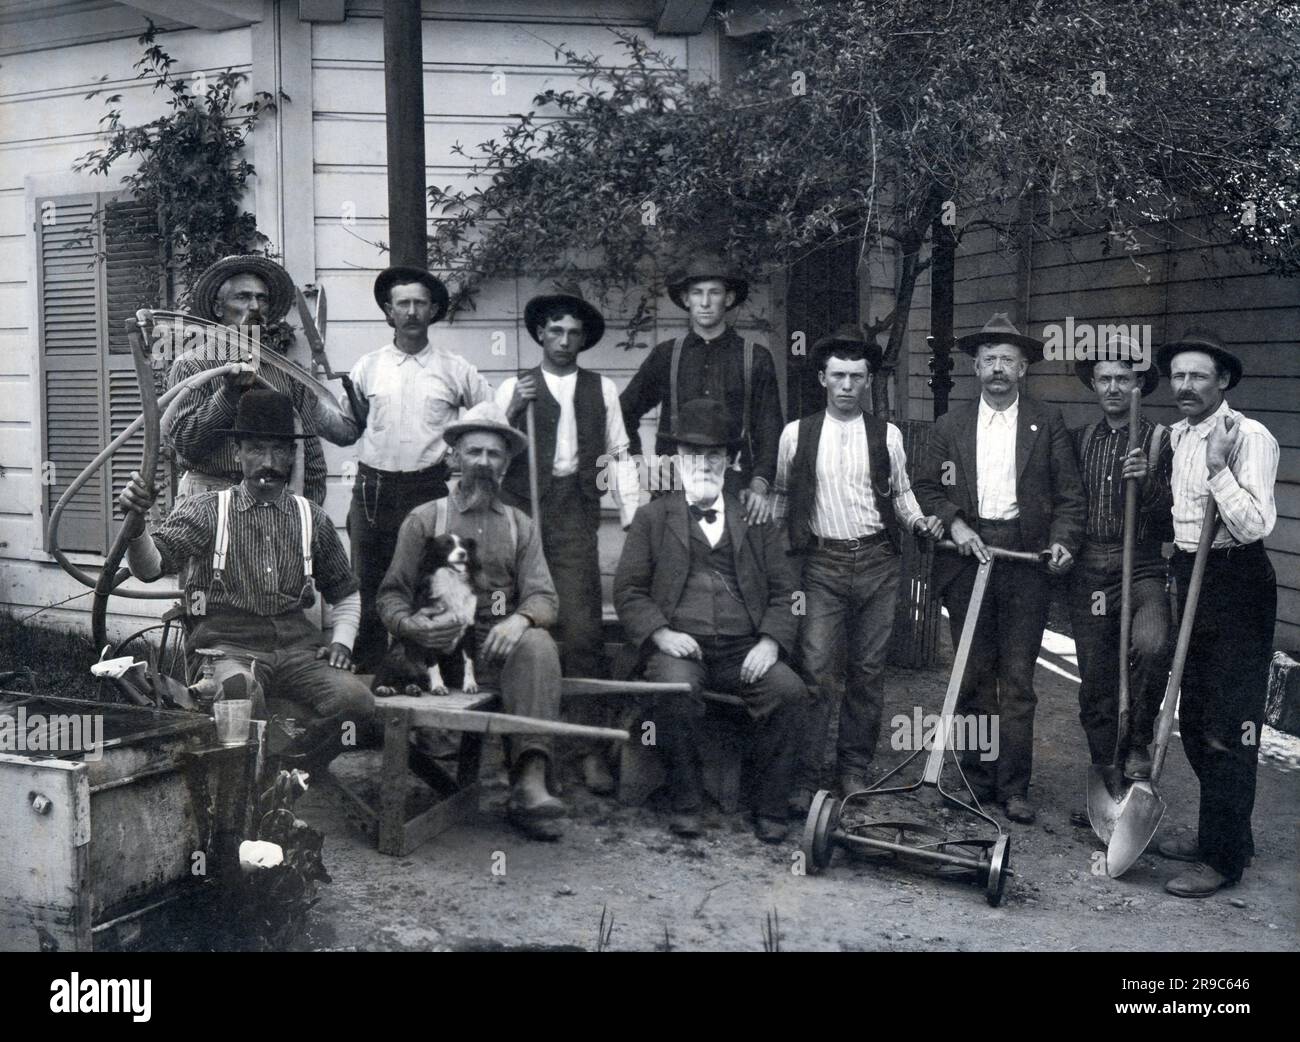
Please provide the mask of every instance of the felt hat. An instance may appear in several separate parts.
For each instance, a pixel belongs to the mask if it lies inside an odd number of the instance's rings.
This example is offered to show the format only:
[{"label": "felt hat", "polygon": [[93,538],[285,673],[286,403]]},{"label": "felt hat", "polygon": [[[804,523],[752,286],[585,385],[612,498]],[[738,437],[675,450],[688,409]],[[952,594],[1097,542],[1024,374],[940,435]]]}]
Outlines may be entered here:
[{"label": "felt hat", "polygon": [[725,446],[732,448],[739,444],[739,439],[731,437],[729,417],[723,403],[714,400],[701,398],[686,402],[679,408],[676,426],[665,436],[679,445],[700,447]]},{"label": "felt hat", "polygon": [[876,342],[867,340],[857,326],[852,323],[844,323],[832,333],[818,340],[813,346],[811,356],[815,368],[821,368],[822,358],[834,347],[838,345],[852,346],[862,350],[867,361],[869,372],[873,373],[879,369],[883,358],[883,351]]},{"label": "felt hat", "polygon": [[[1141,395],[1145,397],[1154,391],[1159,383],[1159,371],[1145,355],[1142,345],[1127,335],[1113,333],[1097,349],[1097,358],[1078,361],[1074,365],[1076,376],[1085,386],[1093,390],[1093,377],[1095,365],[1099,362],[1116,361],[1133,363],[1136,374],[1141,378]],[[1139,364],[1146,364],[1146,369],[1136,369]]]},{"label": "felt hat", "polygon": [[432,314],[430,325],[440,321],[445,315],[449,306],[449,294],[442,281],[425,269],[409,266],[394,266],[381,271],[375,280],[373,291],[376,302],[382,310],[389,302],[389,294],[392,287],[396,284],[419,282],[429,290],[432,303]]},{"label": "felt hat", "polygon": [[221,429],[217,432],[233,437],[295,439],[309,437],[304,433],[295,433],[293,401],[289,396],[270,389],[255,388],[245,391],[239,398],[233,427]]},{"label": "felt hat", "polygon": [[1163,345],[1157,350],[1156,359],[1159,370],[1164,376],[1170,376],[1172,359],[1185,351],[1200,351],[1208,354],[1229,373],[1228,391],[1236,386],[1244,375],[1244,367],[1239,357],[1227,349],[1217,334],[1203,327],[1193,327],[1180,338]]},{"label": "felt hat", "polygon": [[462,418],[455,423],[447,426],[444,431],[444,440],[450,445],[454,445],[463,435],[472,431],[487,431],[501,436],[507,441],[507,449],[512,458],[527,448],[528,443],[526,436],[510,425],[503,411],[492,401],[485,401],[474,406],[466,412]]},{"label": "felt hat", "polygon": [[1005,312],[994,314],[980,331],[956,339],[956,347],[973,357],[980,346],[986,344],[1010,343],[1019,347],[1025,354],[1026,360],[1031,364],[1043,360],[1044,345],[1042,341],[1020,333]]},{"label": "felt hat", "polygon": [[534,341],[541,344],[536,327],[540,324],[542,315],[556,307],[562,307],[582,321],[586,341],[580,351],[584,351],[594,346],[601,338],[605,330],[605,321],[599,310],[579,296],[560,293],[535,296],[526,303],[524,314],[527,331]]},{"label": "felt hat", "polygon": [[731,263],[715,253],[691,254],[670,277],[667,284],[667,291],[670,298],[680,309],[687,310],[686,294],[691,284],[698,281],[719,280],[736,295],[732,307],[738,307],[747,299],[749,288],[748,282]]}]

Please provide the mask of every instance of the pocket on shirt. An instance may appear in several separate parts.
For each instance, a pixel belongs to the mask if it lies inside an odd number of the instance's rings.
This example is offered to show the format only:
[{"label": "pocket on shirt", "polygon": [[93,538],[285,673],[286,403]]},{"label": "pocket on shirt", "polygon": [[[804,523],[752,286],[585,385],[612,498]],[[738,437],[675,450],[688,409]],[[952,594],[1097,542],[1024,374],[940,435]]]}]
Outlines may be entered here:
[{"label": "pocket on shirt", "polygon": [[368,407],[367,425],[374,431],[379,432],[386,430],[388,425],[389,407],[386,396],[377,393],[367,395]]}]

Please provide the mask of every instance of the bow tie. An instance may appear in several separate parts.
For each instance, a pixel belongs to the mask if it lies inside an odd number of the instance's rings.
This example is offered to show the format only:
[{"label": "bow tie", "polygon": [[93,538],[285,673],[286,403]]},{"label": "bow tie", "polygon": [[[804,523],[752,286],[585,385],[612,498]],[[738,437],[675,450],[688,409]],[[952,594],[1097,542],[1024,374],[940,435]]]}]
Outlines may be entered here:
[{"label": "bow tie", "polygon": [[711,524],[717,520],[718,511],[714,508],[704,509],[692,504],[688,504],[688,510],[692,518],[698,521],[703,520],[707,523]]}]

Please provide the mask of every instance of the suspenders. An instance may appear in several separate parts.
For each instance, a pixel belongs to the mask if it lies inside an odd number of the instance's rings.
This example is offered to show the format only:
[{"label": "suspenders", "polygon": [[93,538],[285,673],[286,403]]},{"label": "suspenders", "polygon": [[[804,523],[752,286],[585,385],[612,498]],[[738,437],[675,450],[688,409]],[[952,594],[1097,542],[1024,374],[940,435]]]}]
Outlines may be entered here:
[{"label": "suspenders", "polygon": [[[446,497],[434,501],[434,528],[433,537],[436,538],[446,533],[448,521],[448,510]],[[514,510],[510,505],[505,505],[509,533],[513,551],[518,552],[518,525]]]},{"label": "suspenders", "polygon": [[[753,462],[752,448],[749,444],[749,432],[751,413],[751,393],[754,358],[754,344],[746,339],[743,343],[743,397],[741,442],[749,451],[751,466]],[[670,415],[671,429],[675,430],[678,426],[678,408],[679,404],[678,379],[683,342],[683,338],[674,338],[672,343],[670,361]],[[735,468],[739,470],[739,453],[735,462]]]},{"label": "suspenders", "polygon": [[[212,586],[224,585],[224,572],[229,551],[229,514],[234,488],[217,492],[217,522],[212,564]],[[300,519],[300,548],[302,556],[304,578],[303,595],[311,595],[314,590],[312,545],[313,541],[313,521],[309,502],[301,495],[292,495]]]}]

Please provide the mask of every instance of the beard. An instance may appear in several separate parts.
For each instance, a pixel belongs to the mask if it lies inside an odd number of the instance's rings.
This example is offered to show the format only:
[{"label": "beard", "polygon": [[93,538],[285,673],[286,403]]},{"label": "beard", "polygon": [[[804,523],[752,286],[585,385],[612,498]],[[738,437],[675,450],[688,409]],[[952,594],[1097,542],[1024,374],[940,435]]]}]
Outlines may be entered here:
[{"label": "beard", "polygon": [[716,474],[706,466],[693,465],[683,459],[679,471],[681,475],[683,489],[689,503],[710,503],[721,494],[723,488],[725,472]]},{"label": "beard", "polygon": [[469,510],[479,509],[488,506],[496,498],[501,481],[490,466],[474,465],[464,469],[459,484],[459,490],[463,508]]}]

